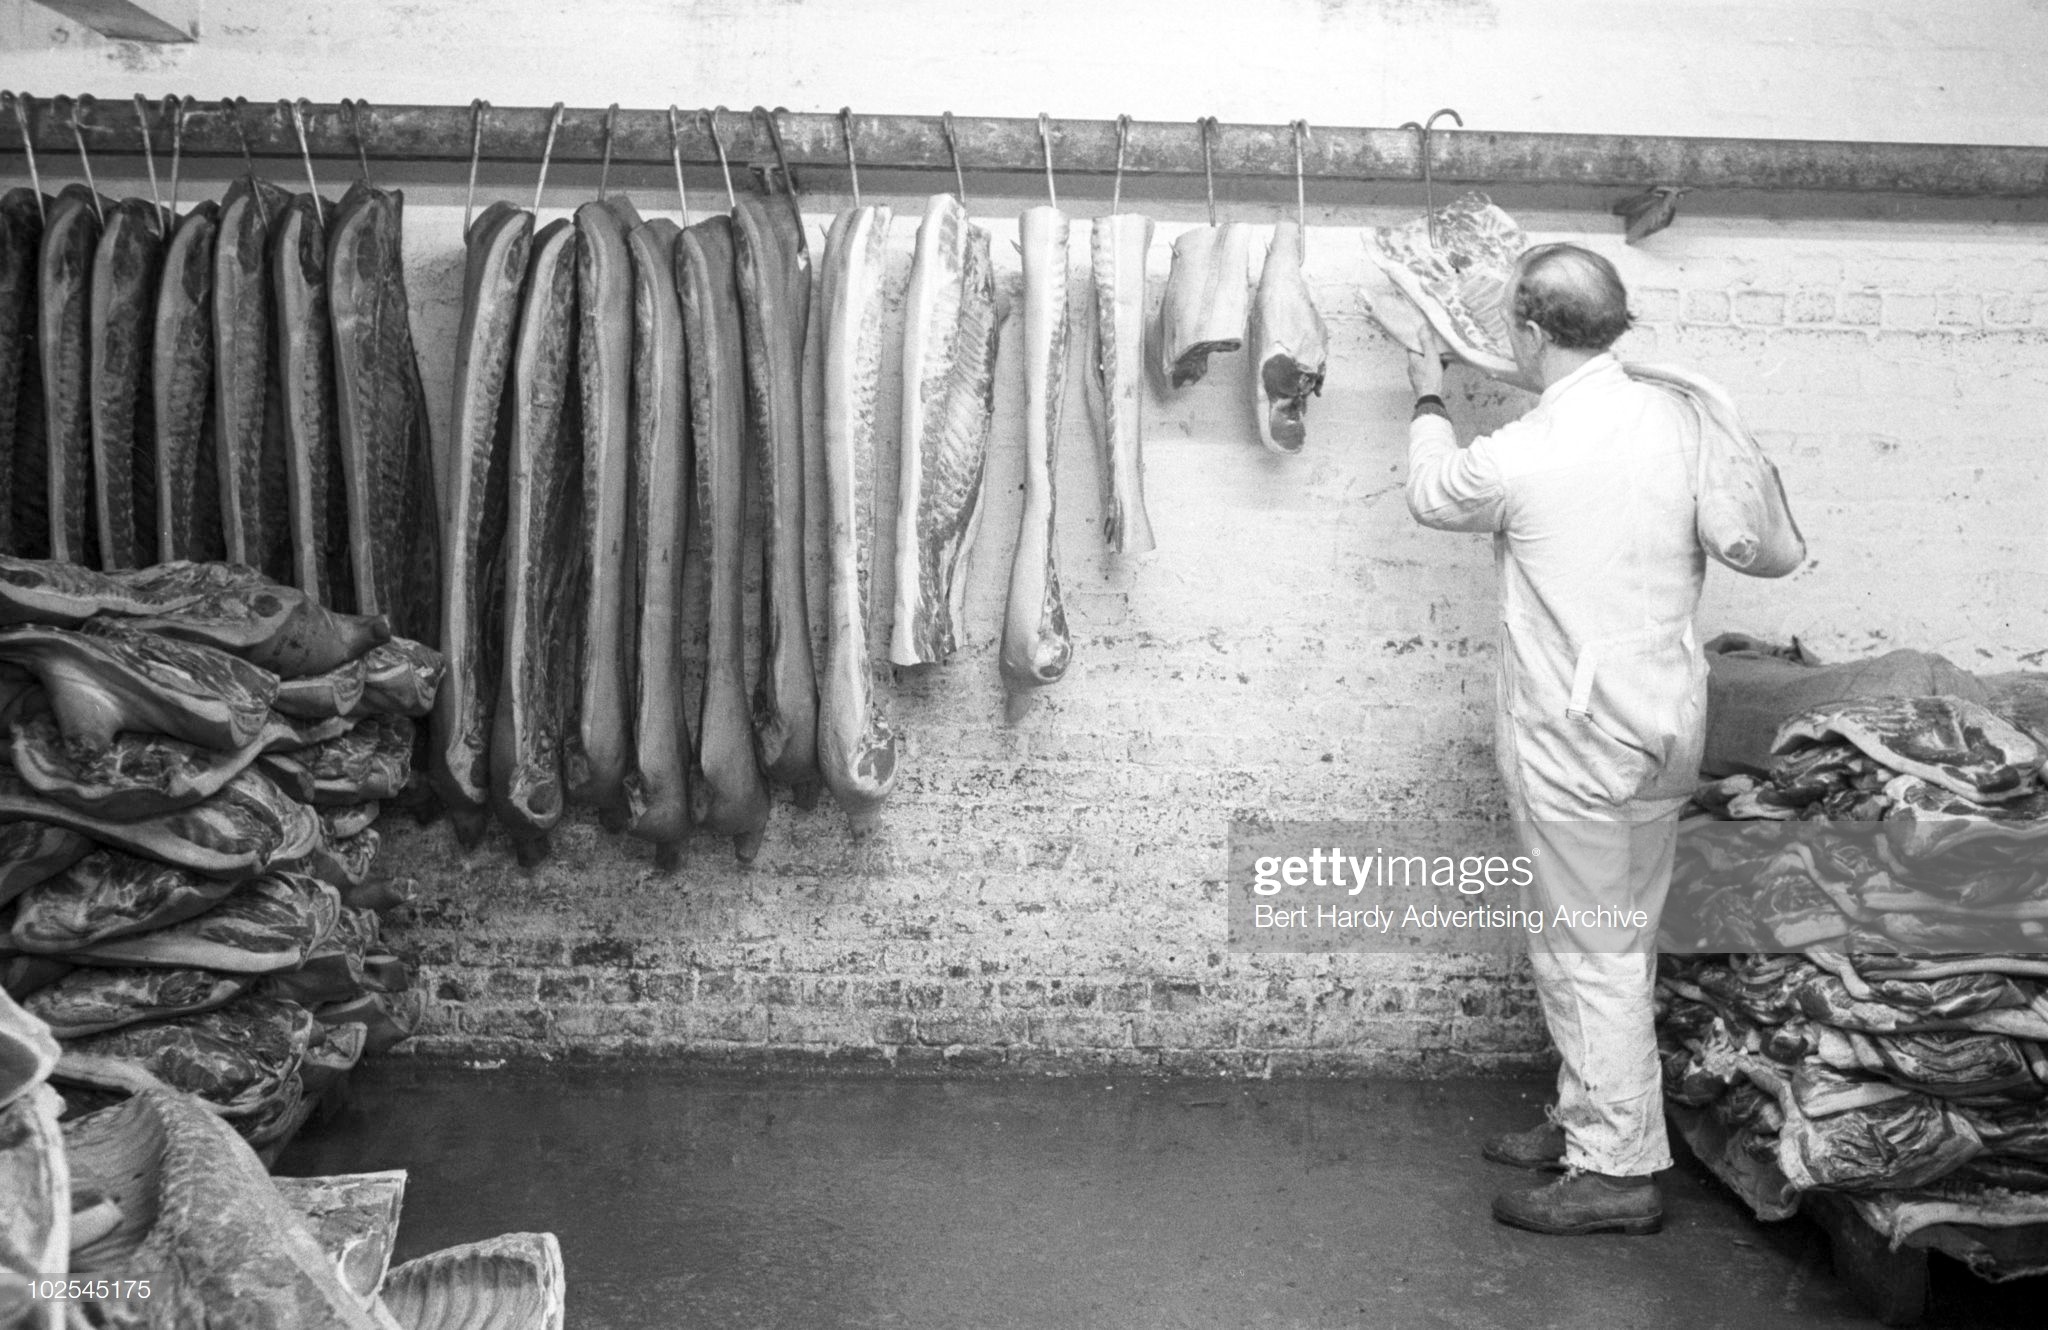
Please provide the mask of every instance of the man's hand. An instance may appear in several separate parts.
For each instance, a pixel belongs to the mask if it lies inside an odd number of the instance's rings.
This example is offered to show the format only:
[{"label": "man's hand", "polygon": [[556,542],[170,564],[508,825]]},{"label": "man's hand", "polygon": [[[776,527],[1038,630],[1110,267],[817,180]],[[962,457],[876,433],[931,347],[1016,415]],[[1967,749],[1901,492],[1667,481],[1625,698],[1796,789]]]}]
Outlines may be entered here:
[{"label": "man's hand", "polygon": [[1424,344],[1421,352],[1412,351],[1408,353],[1408,374],[1416,397],[1441,396],[1444,378],[1444,357],[1449,352],[1432,327],[1425,322],[1419,331],[1419,340]]}]

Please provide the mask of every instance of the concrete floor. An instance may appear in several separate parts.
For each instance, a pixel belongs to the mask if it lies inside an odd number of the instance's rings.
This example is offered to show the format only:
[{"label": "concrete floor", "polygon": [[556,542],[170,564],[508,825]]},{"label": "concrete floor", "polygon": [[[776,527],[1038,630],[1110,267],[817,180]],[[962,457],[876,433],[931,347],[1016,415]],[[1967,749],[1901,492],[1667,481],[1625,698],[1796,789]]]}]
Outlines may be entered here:
[{"label": "concrete floor", "polygon": [[[1804,1220],[1763,1227],[1690,1162],[1665,1177],[1667,1229],[1651,1238],[1549,1239],[1492,1223],[1489,1196],[1522,1176],[1475,1157],[1481,1136],[1536,1120],[1546,1087],[1539,1081],[1216,1082],[1127,1079],[969,1080],[722,1076],[629,1064],[487,1071],[395,1059],[358,1070],[352,1106],[301,1135],[278,1171],[311,1174],[403,1167],[411,1171],[397,1259],[506,1230],[554,1230],[567,1264],[570,1330],[760,1327],[1454,1327],[1458,1328],[1859,1327],[1870,1323],[1832,1273],[1826,1238]],[[1992,1287],[1938,1261],[1928,1326],[2040,1326],[2048,1279]]]}]

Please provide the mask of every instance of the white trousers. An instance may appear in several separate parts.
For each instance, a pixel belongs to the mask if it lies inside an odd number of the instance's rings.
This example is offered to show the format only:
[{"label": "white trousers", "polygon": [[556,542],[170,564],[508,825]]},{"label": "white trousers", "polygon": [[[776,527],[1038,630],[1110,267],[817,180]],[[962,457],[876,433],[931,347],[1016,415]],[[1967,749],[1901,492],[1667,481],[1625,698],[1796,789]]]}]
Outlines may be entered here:
[{"label": "white trousers", "polygon": [[[1678,810],[1667,800],[1627,809],[1649,815],[1645,820],[1546,822],[1518,819],[1518,832],[1534,860],[1537,881],[1530,889],[1530,908],[1542,908],[1547,926],[1528,939],[1540,1009],[1560,1057],[1556,1119],[1566,1132],[1566,1165],[1615,1176],[1645,1175],[1672,1166],[1665,1129],[1661,1070],[1654,1033],[1655,933],[1671,876]],[[1616,917],[1647,923],[1611,926]],[[1557,925],[1560,910],[1576,924]]]}]

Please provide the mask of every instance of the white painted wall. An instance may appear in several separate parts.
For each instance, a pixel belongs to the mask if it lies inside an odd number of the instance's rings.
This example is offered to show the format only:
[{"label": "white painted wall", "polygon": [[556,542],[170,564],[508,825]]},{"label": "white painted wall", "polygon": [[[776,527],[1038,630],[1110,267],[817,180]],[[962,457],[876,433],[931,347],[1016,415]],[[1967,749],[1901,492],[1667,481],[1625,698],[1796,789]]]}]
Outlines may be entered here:
[{"label": "white painted wall", "polygon": [[0,2],[4,85],[54,91],[436,102],[483,97],[500,104],[785,104],[796,110],[934,111],[998,115],[1135,116],[1390,126],[1452,104],[1476,127],[1517,130],[1883,139],[1993,143],[2040,141],[2048,130],[2048,106],[2036,90],[2048,41],[2048,11],[2025,0],[1291,0],[593,0],[366,0],[186,0],[202,35],[195,46],[156,49],[102,42],[28,0]]}]

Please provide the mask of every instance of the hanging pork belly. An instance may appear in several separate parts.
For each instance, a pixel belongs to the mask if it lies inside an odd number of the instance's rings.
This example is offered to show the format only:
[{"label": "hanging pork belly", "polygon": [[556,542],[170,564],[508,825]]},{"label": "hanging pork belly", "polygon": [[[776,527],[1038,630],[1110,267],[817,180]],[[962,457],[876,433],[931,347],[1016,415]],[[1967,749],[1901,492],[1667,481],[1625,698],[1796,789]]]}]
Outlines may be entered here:
[{"label": "hanging pork belly", "polygon": [[281,388],[274,364],[274,305],[268,259],[271,231],[291,199],[289,193],[258,177],[245,176],[232,183],[223,199],[214,253],[215,442],[227,560],[257,569],[279,582],[293,581]]},{"label": "hanging pork belly", "polygon": [[90,317],[92,260],[102,232],[96,197],[87,187],[68,185],[51,204],[41,237],[37,286],[39,305],[38,348],[41,360],[48,465],[47,482],[50,557],[65,562],[97,565],[98,551],[91,524],[91,371]]},{"label": "hanging pork belly", "polygon": [[177,220],[168,243],[155,305],[151,386],[153,401],[156,529],[137,534],[155,552],[155,561],[220,559],[225,556],[213,406],[215,351],[213,316],[214,251],[221,209],[214,201],[205,201]]},{"label": "hanging pork belly", "polygon": [[951,194],[932,197],[919,231],[906,299],[898,503],[895,539],[895,603],[889,660],[903,666],[941,663],[957,648],[967,563],[981,521],[987,445],[993,417],[994,374],[999,328],[989,233],[968,220],[964,206]]},{"label": "hanging pork belly", "polygon": [[582,578],[583,470],[578,437],[576,361],[579,228],[560,218],[534,236],[511,376],[512,426],[505,535],[502,664],[490,747],[491,803],[523,863],[531,865],[547,854],[549,833],[565,806],[564,749],[574,715],[579,645],[577,634],[567,629],[575,608],[572,597]]},{"label": "hanging pork belly", "polygon": [[358,182],[352,185],[329,220],[328,276],[338,402],[338,429],[348,514],[348,553],[358,612],[386,615],[395,634],[421,642],[438,641],[440,537],[434,470],[418,363],[410,330],[402,251],[403,194]]},{"label": "hanging pork belly", "polygon": [[768,817],[769,799],[755,754],[745,668],[743,522],[748,495],[743,334],[737,290],[732,221],[715,216],[685,229],[680,237],[678,278],[685,328],[697,509],[703,523],[703,547],[709,579],[705,678],[698,724],[698,767],[691,784],[694,819],[699,827],[733,837],[739,858],[750,862],[759,848]]},{"label": "hanging pork belly", "polygon": [[1327,331],[1302,274],[1303,232],[1297,221],[1282,219],[1276,225],[1259,284],[1250,322],[1253,385],[1260,440],[1269,450],[1289,455],[1300,451],[1306,438],[1304,415],[1308,396],[1321,393],[1327,357]]},{"label": "hanging pork belly", "polygon": [[803,800],[814,804],[820,779],[817,758],[817,690],[804,583],[804,529],[802,376],[811,276],[793,212],[780,202],[748,195],[734,209],[734,233],[747,366],[750,478],[761,486],[763,519],[761,629],[763,651],[753,713],[755,746],[762,771],[771,782],[796,789]]},{"label": "hanging pork belly", "polygon": [[155,432],[152,420],[151,353],[165,229],[162,210],[142,199],[125,199],[105,209],[104,227],[94,252],[89,319],[92,462],[92,514],[100,566],[109,569],[131,568],[152,561],[155,525]]},{"label": "hanging pork belly", "polygon": [[1161,308],[1161,373],[1173,389],[1192,385],[1205,375],[1211,354],[1233,352],[1242,347],[1247,318],[1247,265],[1250,227],[1240,223],[1228,222],[1185,230],[1172,245],[1172,262]]},{"label": "hanging pork belly", "polygon": [[825,283],[822,394],[829,526],[827,652],[820,680],[819,756],[825,783],[857,831],[873,826],[897,776],[897,738],[880,698],[882,678],[870,651],[869,624],[878,607],[873,602],[877,400],[882,350],[889,209],[872,205],[853,209],[834,222],[822,274]]},{"label": "hanging pork belly", "polygon": [[47,554],[47,458],[38,336],[37,274],[43,226],[41,208],[49,205],[31,189],[15,188],[0,196],[0,553],[36,556]]},{"label": "hanging pork belly", "polygon": [[1056,207],[1040,206],[1025,210],[1020,220],[1024,284],[1023,315],[1025,394],[1024,506],[1013,560],[999,666],[1006,693],[1006,717],[1013,723],[1022,718],[1035,689],[1059,682],[1070,663],[1072,651],[1058,575],[1055,539],[1056,499],[1056,456],[1064,401],[1068,325],[1067,284],[1068,220]]},{"label": "hanging pork belly", "polygon": [[[825,334],[828,321],[827,258],[832,247],[831,235],[849,214],[841,212],[827,228],[824,242],[815,252],[807,313],[802,370],[803,525],[802,534],[806,612],[814,671],[820,695],[820,752],[822,748],[824,676],[829,656],[831,607],[829,571],[831,564],[831,508],[825,429]],[[823,779],[822,755],[819,774]]]},{"label": "hanging pork belly", "polygon": [[633,835],[656,843],[661,866],[673,869],[691,829],[689,774],[695,758],[685,702],[683,568],[689,533],[689,492],[694,483],[689,446],[683,314],[676,283],[678,226],[660,217],[635,228],[629,236],[634,273],[633,487],[631,493],[633,635],[629,644],[631,759],[623,785]]},{"label": "hanging pork belly", "polygon": [[510,408],[503,392],[513,349],[533,227],[532,215],[505,203],[493,203],[468,230],[463,314],[457,338],[454,409],[447,472],[447,522],[443,542],[442,650],[448,667],[433,712],[430,769],[433,785],[448,810],[459,841],[473,847],[485,832],[489,781],[488,754],[501,660],[503,571],[500,556],[505,525],[509,439],[500,414]]},{"label": "hanging pork belly", "polygon": [[1117,213],[1094,219],[1091,239],[1092,307],[1086,323],[1084,394],[1095,433],[1102,500],[1103,535],[1107,546],[1114,553],[1146,553],[1156,546],[1144,500],[1143,427],[1146,272],[1154,222],[1141,214]]},{"label": "hanging pork belly", "polygon": [[581,411],[580,559],[583,590],[563,608],[580,621],[580,662],[570,726],[564,736],[564,764],[569,798],[595,808],[607,829],[623,830],[628,816],[623,784],[630,758],[628,676],[627,482],[632,449],[633,269],[627,235],[641,220],[625,197],[616,196],[581,206],[574,215],[579,244],[576,288]]},{"label": "hanging pork belly", "polygon": [[277,367],[284,406],[287,522],[294,584],[321,603],[352,611],[355,600],[348,553],[346,485],[340,453],[337,398],[326,267],[327,241],[322,218],[333,206],[310,195],[295,195],[272,226],[271,251]]}]

